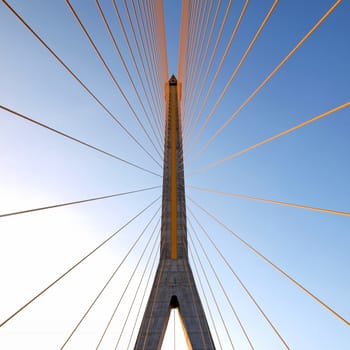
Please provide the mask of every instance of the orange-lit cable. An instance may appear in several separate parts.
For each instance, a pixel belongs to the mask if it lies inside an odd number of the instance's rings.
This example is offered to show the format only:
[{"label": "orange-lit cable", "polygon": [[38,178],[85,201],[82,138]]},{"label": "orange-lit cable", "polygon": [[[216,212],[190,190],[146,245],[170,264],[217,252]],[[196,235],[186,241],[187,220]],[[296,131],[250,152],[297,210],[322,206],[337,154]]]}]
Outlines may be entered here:
[{"label": "orange-lit cable", "polygon": [[[150,37],[147,24],[147,20],[141,15],[144,14],[148,17],[149,16],[147,11],[144,7],[142,11],[140,0],[132,0],[132,6],[136,1],[138,11],[135,10],[136,21],[140,20],[142,31],[139,33],[141,41],[142,46],[145,51],[144,51],[146,59],[146,63],[149,69],[149,73],[153,82],[155,95],[157,98],[160,107],[163,101],[160,99],[161,94],[159,84],[157,84],[157,75],[158,71],[155,67],[155,61],[153,57],[152,43],[150,41]],[[143,6],[145,6],[145,2],[142,1]],[[141,16],[138,19],[137,13]]]},{"label": "orange-lit cable", "polygon": [[[144,23],[142,13],[146,12],[141,10],[140,4],[141,3],[137,2],[138,13],[135,4],[134,0],[131,3],[132,10],[134,17],[137,31],[141,45],[141,47],[136,39],[136,35],[134,35],[136,41],[135,42],[136,46],[139,47],[139,55],[141,60],[144,67],[147,67],[148,73],[149,74],[145,73],[148,77],[150,83],[149,87],[156,102],[159,113],[156,119],[157,123],[162,131],[164,137],[164,99],[160,95],[162,92],[157,81],[156,73],[155,72],[159,69],[154,70],[154,60],[151,56],[153,52],[149,45],[149,34],[146,33],[146,26],[148,23],[147,19]],[[129,12],[127,2],[123,0],[125,7]],[[140,47],[142,48],[143,56],[141,56],[141,52]],[[145,38],[142,38],[144,34]],[[153,42],[156,40],[150,40]],[[144,65],[143,60],[145,63]]]},{"label": "orange-lit cable", "polygon": [[187,49],[187,40],[188,32],[189,10],[189,6],[188,1],[190,0],[183,0],[182,3],[182,12],[181,16],[180,33],[179,47],[178,66],[178,78],[179,82],[183,85],[184,79],[185,60]]},{"label": "orange-lit cable", "polygon": [[[136,58],[132,49],[132,47],[127,34],[126,29],[115,1],[113,1],[114,10],[119,24],[122,31],[123,36],[126,43],[136,72],[144,94],[147,102],[152,113],[153,119],[158,130],[161,135],[163,135],[163,131],[159,124],[158,126],[156,115],[160,115],[160,110],[157,110],[157,105],[153,95],[153,91],[150,88],[150,84],[148,75],[146,73],[143,61],[139,50],[138,41],[135,34],[134,29],[128,8],[126,8],[128,21],[130,26],[132,30],[133,38],[135,42],[138,55],[141,62],[141,67],[143,70],[143,76],[141,73],[139,68],[139,64],[136,62]],[[146,82],[148,89],[146,89],[144,82]],[[150,98],[152,100],[151,104]]]},{"label": "orange-lit cable", "polygon": [[[223,98],[231,84],[233,80],[236,76],[241,66],[245,60],[268,21],[276,7],[279,1],[280,0],[275,0],[267,14],[264,19],[247,48],[240,61],[233,72],[216,102],[212,108],[205,121],[196,136],[192,143],[192,147],[189,149],[189,153],[194,148],[203,132],[218,106],[221,102]],[[209,89],[208,93],[212,92],[213,82]],[[205,101],[203,105],[204,106],[206,105],[208,94],[207,95]],[[214,81],[216,80],[217,76],[215,76],[213,80]],[[193,133],[189,136],[191,137]]]},{"label": "orange-lit cable", "polygon": [[183,0],[182,3],[182,12],[181,16],[180,35],[179,51],[178,62],[178,81],[181,85],[183,81],[183,68],[184,60],[186,45],[187,31],[188,9],[188,1],[190,0]]},{"label": "orange-lit cable", "polygon": [[[247,333],[245,328],[242,323],[235,308],[232,303],[232,302],[225,289],[211,261],[198,235],[198,234],[194,228],[192,222],[189,220],[190,225],[192,230],[201,249],[215,277],[215,278],[219,285],[234,315],[237,322],[251,349],[254,350],[254,347]],[[190,239],[195,250],[196,252],[195,244],[194,244],[191,236],[190,235]],[[191,213],[192,217],[193,216],[193,212],[189,209]],[[198,258],[198,254],[196,251],[197,256]]]},{"label": "orange-lit cable", "polygon": [[184,54],[183,64],[182,79],[182,94],[183,98],[181,100],[181,110],[185,112],[185,98],[187,94],[189,82],[189,73],[190,57],[192,53],[193,49],[194,36],[195,34],[194,29],[196,26],[194,25],[195,21],[195,17],[196,13],[195,8],[197,1],[192,1],[188,0],[186,2],[188,6],[187,15],[186,32],[183,34],[187,34],[184,38],[185,45]]},{"label": "orange-lit cable", "polygon": [[[234,27],[229,40],[227,44],[224,52],[222,56],[219,64],[217,68],[206,95],[202,103],[202,107],[200,110],[197,115],[196,122],[194,125],[192,129],[194,131],[189,130],[190,132],[188,138],[191,139],[192,135],[197,127],[198,122],[203,111],[207,103],[209,96],[210,95],[215,84],[224,62],[235,38],[240,25],[250,0],[246,0],[243,6],[238,19],[235,26]],[[191,147],[190,146],[189,151],[190,152],[191,151]],[[275,0],[278,1],[280,0]]]},{"label": "orange-lit cable", "polygon": [[[184,55],[183,55],[181,75],[182,76],[181,80],[182,88],[182,95],[185,96],[187,91],[188,71],[188,61],[189,57],[190,45],[189,44],[192,37],[193,29],[192,31],[193,28],[191,24],[193,20],[194,15],[193,11],[194,1],[187,1],[188,7],[187,16],[186,29],[187,30],[183,33],[187,35],[183,37],[184,43]],[[183,111],[183,103],[184,99],[182,99],[181,104],[181,108]]]},{"label": "orange-lit cable", "polygon": [[160,63],[157,58],[156,51],[157,53],[157,46],[155,44],[160,42],[152,35],[154,34],[152,23],[152,10],[151,5],[154,1],[143,1],[143,13],[146,14],[144,22],[147,29],[148,35],[145,35],[148,41],[149,45],[149,54],[150,60],[154,74],[158,89],[158,96],[162,105],[163,99],[161,98],[162,94],[160,87],[160,82],[161,80],[160,75],[161,71],[160,67]]},{"label": "orange-lit cable", "polygon": [[212,168],[225,162],[229,160],[237,157],[252,150],[281,137],[301,128],[312,123],[317,121],[334,113],[350,106],[350,101],[340,105],[327,111],[312,118],[308,119],[308,120],[288,129],[274,135],[264,140],[246,148],[240,151],[234,153],[220,160],[210,164],[209,165],[191,172],[188,176],[192,176]]},{"label": "orange-lit cable", "polygon": [[158,25],[158,29],[160,33],[160,38],[162,51],[163,65],[163,83],[167,82],[168,76],[168,64],[167,60],[166,43],[165,27],[164,18],[164,13],[163,4],[162,0],[158,0],[158,8],[157,17]]},{"label": "orange-lit cable", "polygon": [[[192,239],[190,235],[189,237],[195,252],[198,261],[201,268],[202,274],[203,274],[207,284],[209,290],[219,315],[227,336],[231,345],[231,349],[235,350],[235,348],[226,323],[224,319],[223,315],[221,311],[216,297],[212,287],[212,283],[209,279],[206,272],[204,267],[199,257],[198,252],[195,245],[194,244]],[[192,230],[193,230],[193,226],[191,225]]]},{"label": "orange-lit cable", "polygon": [[[218,46],[222,36],[223,30],[225,26],[230,10],[232,4],[232,0],[229,0],[221,26],[211,55],[208,66],[205,73],[204,78],[201,85],[200,91],[196,100],[195,104],[197,104],[201,97],[209,74],[209,72],[213,63],[214,58],[217,51]],[[190,128],[193,120],[193,116],[197,113],[191,113],[191,114],[190,118],[188,122],[189,123],[184,126],[189,131]],[[184,136],[186,137],[184,141],[187,142],[186,140],[187,138],[187,134]]]},{"label": "orange-lit cable", "polygon": [[[249,1],[250,0],[246,0],[239,17],[237,22],[231,34],[230,39],[222,56],[218,67],[212,80],[206,95],[202,103],[202,106],[200,110],[197,114],[195,119],[193,125],[186,136],[186,139],[191,140],[195,131],[196,131],[200,118],[207,103],[209,97],[215,84],[224,62],[227,56],[229,50],[235,37],[243,17],[246,11]],[[198,136],[193,140],[189,146],[188,150],[187,155],[188,156],[199,138],[201,133],[201,129]],[[212,110],[204,123],[205,127],[211,116]],[[213,108],[215,112],[218,102]],[[198,107],[197,104],[195,111]]]},{"label": "orange-lit cable", "polygon": [[[190,59],[192,54],[193,48],[193,44],[195,32],[194,27],[195,29],[196,12],[195,8],[196,2],[194,1],[189,1],[190,7],[189,15],[190,14],[188,25],[188,32],[189,34],[187,38],[187,46],[185,62],[185,78],[183,81],[183,91],[182,95],[187,96],[188,91],[189,77],[189,73]],[[182,110],[186,110],[184,108],[184,97],[182,100]]]},{"label": "orange-lit cable", "polygon": [[[140,59],[145,61],[145,66],[148,71],[147,75],[149,79],[151,86],[149,87],[152,92],[157,104],[159,112],[158,116],[159,122],[163,116],[162,115],[162,109],[161,105],[162,101],[160,99],[157,82],[155,81],[155,77],[153,73],[150,60],[148,48],[148,38],[145,32],[144,24],[139,2],[134,0],[131,1],[131,6],[136,25],[137,31],[143,54]],[[126,0],[123,0],[125,8],[127,8]],[[135,1],[137,2],[135,6]],[[146,35],[146,38],[143,36]],[[137,4],[137,9],[136,7]]]},{"label": "orange-lit cable", "polygon": [[188,165],[194,161],[214,140],[227,126],[238,114],[254,97],[265,85],[279,70],[292,56],[315,31],[329,16],[336,8],[340,4],[342,0],[337,0],[328,10],[321,18],[312,28],[298,43],[287,55],[273,70],[263,81],[253,92],[242,104],[225,122],[214,134],[207,142],[191,159],[188,163]]},{"label": "orange-lit cable", "polygon": [[128,129],[120,122],[116,115],[111,112],[97,97],[87,86],[69,67],[48,45],[25,21],[14,9],[14,8],[9,5],[6,0],[2,0],[3,2],[8,8],[15,16],[33,35],[50,53],[64,68],[82,87],[93,99],[122,129],[150,158],[161,167],[159,163],[152,155],[137,139],[134,135],[130,133]]},{"label": "orange-lit cable", "polygon": [[[156,0],[156,11],[154,11],[154,17],[155,25],[159,43],[159,52],[161,64],[161,69],[162,71],[160,85],[163,89],[165,83],[168,79],[167,56],[166,51],[165,32],[163,7],[162,0]],[[165,99],[163,99],[163,105],[165,109],[165,103]],[[164,109],[164,115],[166,114]]]},{"label": "orange-lit cable", "polygon": [[189,49],[189,41],[191,34],[191,26],[190,24],[192,20],[193,16],[192,6],[194,2],[190,2],[189,0],[184,0],[184,4],[187,4],[187,20],[185,24],[184,37],[183,36],[184,44],[183,55],[181,75],[182,77],[181,81],[182,85],[183,95],[186,90],[187,72],[188,55]]},{"label": "orange-lit cable", "polygon": [[[156,112],[155,114],[160,115],[161,111],[158,105],[153,93],[152,84],[150,83],[149,76],[146,71],[144,61],[141,54],[139,44],[139,40],[137,39],[133,23],[131,17],[130,12],[125,0],[123,0],[126,11],[129,24],[132,31],[132,35],[135,43],[137,54],[138,54],[139,62],[141,62],[142,74],[139,69],[139,63],[137,63],[128,35],[119,10],[115,0],[112,0],[113,5],[116,16],[121,29],[122,29],[123,36],[126,43],[129,51],[136,71],[138,75],[140,83],[141,82],[142,86],[144,81],[145,81],[148,87],[144,92],[146,96],[149,94],[151,99],[152,99],[153,107]],[[158,129],[162,132],[161,128]]]},{"label": "orange-lit cable", "polygon": [[158,71],[159,69],[159,78],[160,96],[162,112],[163,112],[159,122],[165,127],[164,122],[166,112],[165,105],[165,92],[164,88],[165,84],[168,79],[166,72],[165,74],[167,62],[166,53],[164,47],[165,43],[165,39],[164,30],[165,32],[163,17],[163,10],[162,1],[158,0],[151,3],[152,9],[151,11],[153,15],[152,16],[153,30],[155,38],[154,40],[156,44],[157,49],[157,53],[159,64]]},{"label": "orange-lit cable", "polygon": [[187,65],[187,70],[188,68],[187,74],[188,78],[190,76],[190,72],[193,60],[193,57],[195,53],[195,49],[197,41],[199,22],[200,12],[202,8],[203,2],[204,1],[201,1],[199,6],[199,2],[195,1],[193,1],[193,14],[194,12],[191,28],[191,34],[190,41],[191,45],[190,47]]},{"label": "orange-lit cable", "polygon": [[[223,350],[223,348],[221,342],[216,325],[216,321],[215,323],[214,320],[211,310],[210,305],[208,301],[207,296],[205,292],[203,284],[202,279],[200,276],[198,268],[192,251],[191,246],[188,247],[189,251],[191,260],[193,263],[199,284],[208,311],[212,326],[213,326],[217,341],[218,341],[221,350]],[[189,236],[190,238],[191,240],[191,236]]]},{"label": "orange-lit cable", "polygon": [[188,106],[190,102],[190,98],[192,91],[193,81],[195,77],[194,72],[195,68],[199,63],[199,53],[198,48],[200,44],[202,28],[204,21],[205,15],[205,11],[207,6],[208,0],[200,1],[200,6],[198,10],[198,14],[197,21],[195,24],[195,35],[194,42],[191,42],[191,47],[193,47],[192,54],[189,59],[189,66],[188,75],[190,78],[188,85],[186,94],[184,95],[184,99],[183,106],[184,110],[188,110]]},{"label": "orange-lit cable", "polygon": [[[230,10],[232,4],[232,0],[229,0],[225,13],[223,20],[221,24],[219,32],[213,49],[205,75],[204,79],[202,81],[201,88],[199,93],[197,96],[197,101],[199,100],[202,95],[206,82],[211,67],[220,41],[222,36],[223,30],[225,26]],[[189,130],[193,120],[193,117],[194,113],[189,113],[192,111],[187,111],[187,113],[190,117],[187,124],[183,127],[185,127],[187,132]],[[186,132],[185,138],[185,142],[186,142],[187,134]]]},{"label": "orange-lit cable", "polygon": [[319,304],[345,324],[350,327],[350,322],[343,317],[339,314],[333,309],[317,297],[312,293],[283,270],[266,257],[236,233],[230,229],[212,214],[192,199],[188,197],[190,201],[210,217],[228,232],[256,255],[262,259],[277,271],[291,282],[307,295]]},{"label": "orange-lit cable", "polygon": [[162,114],[160,122],[162,123],[164,130],[164,123],[166,111],[165,108],[165,93],[164,88],[165,84],[168,80],[167,65],[167,55],[165,45],[165,33],[164,20],[163,5],[161,0],[151,1],[151,10],[152,16],[153,30],[155,37],[155,43],[157,50],[158,59],[160,67],[156,67],[159,72],[159,90],[162,109]]},{"label": "orange-lit cable", "polygon": [[253,296],[231,265],[227,260],[215,243],[210,236],[198,219],[192,214],[192,216],[205,235],[211,243],[221,258],[232,273],[240,285],[254,304],[257,308],[261,314],[268,323],[274,332],[282,343],[286,349],[290,350],[290,348],[275,326],[273,324],[262,308]]},{"label": "orange-lit cable", "polygon": [[[191,75],[193,78],[189,87],[189,95],[185,97],[187,97],[188,103],[185,110],[189,111],[192,103],[197,92],[195,88],[197,84],[199,78],[198,71],[201,62],[203,62],[202,52],[204,47],[204,43],[208,40],[206,38],[209,25],[209,21],[211,17],[211,13],[214,2],[213,0],[210,0],[210,3],[207,2],[205,8],[203,16],[201,23],[200,32],[200,44],[198,52],[196,61],[193,65],[193,69]],[[204,18],[207,20],[204,22]],[[204,30],[202,29],[204,24]],[[209,9],[208,7],[209,3]],[[208,12],[207,9],[208,8]]]},{"label": "orange-lit cable", "polygon": [[303,209],[320,212],[338,215],[346,216],[350,217],[350,212],[338,211],[333,210],[329,209],[314,207],[303,205],[298,204],[279,201],[263,198],[256,197],[245,195],[233,193],[229,193],[215,190],[211,189],[197,187],[195,186],[187,185],[188,187],[201,191],[218,194],[220,195],[245,199],[256,201],[284,206],[292,207],[294,208]]},{"label": "orange-lit cable", "polygon": [[[143,10],[142,12],[145,16],[144,23],[147,33],[145,32],[146,41],[148,41],[148,51],[149,61],[151,65],[154,78],[157,88],[157,96],[162,112],[164,109],[163,87],[162,80],[162,72],[163,70],[161,65],[159,52],[160,48],[160,39],[156,35],[154,24],[154,1],[147,1],[143,3]],[[158,121],[161,123],[162,118]]]},{"label": "orange-lit cable", "polygon": [[129,100],[125,93],[116,79],[114,75],[94,42],[94,41],[85,27],[77,13],[71,4],[69,0],[65,0],[74,17],[77,22],[88,40],[110,77],[125,101],[139,125],[147,137],[147,138],[152,145],[154,149],[162,160],[162,155],[160,150],[156,146],[153,140],[144,126],[138,115]]},{"label": "orange-lit cable", "polygon": [[[215,12],[214,18],[212,22],[210,31],[207,42],[206,47],[201,64],[197,78],[196,84],[194,88],[195,91],[198,91],[198,86],[199,82],[203,80],[202,76],[204,65],[206,61],[209,49],[214,31],[214,30],[219,12],[222,0],[218,0],[217,5]],[[198,93],[196,93],[191,101],[191,103],[189,107],[190,111],[192,110],[193,102],[194,101],[196,96],[198,96]]]},{"label": "orange-lit cable", "polygon": [[[156,11],[154,11],[154,19],[159,39],[159,52],[161,63],[162,72],[161,77],[160,85],[162,89],[164,87],[164,83],[168,80],[167,65],[166,45],[165,34],[164,13],[162,1],[158,0],[157,2],[156,0]],[[165,104],[163,98],[163,105]]]},{"label": "orange-lit cable", "polygon": [[[149,41],[152,45],[149,53],[150,61],[153,65],[156,74],[154,77],[159,79],[159,81],[155,80],[155,83],[157,87],[157,93],[154,89],[154,95],[157,100],[159,107],[160,112],[157,117],[156,121],[162,131],[163,136],[164,138],[164,117],[165,113],[164,90],[164,77],[162,78],[163,73],[164,69],[164,64],[161,60],[161,56],[159,53],[162,49],[163,42],[160,37],[161,33],[159,19],[160,15],[159,14],[160,9],[157,6],[157,10],[154,6],[159,5],[159,1],[149,1],[147,6],[143,10],[143,14],[145,18],[144,23],[149,32],[148,33],[144,33]],[[138,25],[137,19],[135,19],[136,24]],[[163,32],[164,30],[164,23],[163,25]],[[146,61],[147,65],[149,62]]]},{"label": "orange-lit cable", "polygon": [[[196,80],[197,75],[197,71],[200,64],[202,51],[205,40],[206,33],[210,16],[207,12],[209,3],[208,0],[204,0],[206,1],[201,3],[203,3],[202,11],[200,14],[200,19],[201,17],[200,23],[198,27],[198,35],[195,50],[194,48],[195,54],[191,62],[191,66],[190,75],[192,78],[189,85],[189,92],[186,96],[185,95],[186,99],[184,107],[187,111],[191,103],[194,90],[194,84]],[[206,28],[203,34],[203,26],[206,22]],[[211,5],[213,4],[213,0],[211,0]],[[205,22],[204,19],[208,19]]]},{"label": "orange-lit cable", "polygon": [[[162,139],[162,134],[160,134],[158,129],[158,135],[156,132],[150,119],[150,117],[142,101],[141,97],[139,93],[139,88],[137,88],[134,80],[131,74],[129,69],[116,41],[108,22],[106,18],[103,10],[98,0],[96,0],[96,4],[99,12],[112,41],[114,47],[118,55],[119,59],[120,59],[134,90],[139,102],[146,117],[149,125],[158,143],[158,146],[162,147],[163,137]],[[146,94],[144,95],[148,98]]]}]

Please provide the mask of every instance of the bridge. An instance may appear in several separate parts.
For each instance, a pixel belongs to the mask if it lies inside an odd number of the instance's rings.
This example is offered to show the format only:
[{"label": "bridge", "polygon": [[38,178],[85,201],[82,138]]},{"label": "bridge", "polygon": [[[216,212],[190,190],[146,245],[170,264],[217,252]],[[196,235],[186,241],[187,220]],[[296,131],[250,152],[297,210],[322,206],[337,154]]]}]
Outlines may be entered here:
[{"label": "bridge", "polygon": [[[350,343],[349,216],[349,69],[350,49],[347,43],[350,8],[348,1],[279,1],[183,0],[181,7],[177,2],[150,0],[24,2],[0,1],[1,36],[2,40],[0,123],[1,174],[0,209],[1,252],[0,349],[153,349],[144,339],[161,339],[161,349],[347,349]],[[160,289],[169,294],[165,320],[152,322],[153,313],[163,310],[157,298]]]}]

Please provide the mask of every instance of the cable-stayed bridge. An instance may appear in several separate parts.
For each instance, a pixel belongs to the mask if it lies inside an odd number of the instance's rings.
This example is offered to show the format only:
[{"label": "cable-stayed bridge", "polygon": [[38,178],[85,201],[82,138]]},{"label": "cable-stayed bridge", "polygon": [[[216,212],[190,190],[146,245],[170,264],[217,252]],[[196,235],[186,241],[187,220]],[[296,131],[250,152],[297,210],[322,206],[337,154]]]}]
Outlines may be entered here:
[{"label": "cable-stayed bridge", "polygon": [[[350,291],[348,268],[349,260],[348,152],[349,148],[349,46],[346,42],[350,5],[343,1],[306,2],[258,1],[183,1],[182,6],[168,2],[146,0],[112,1],[25,2],[2,1],[0,10],[2,30],[1,91],[2,161],[1,230],[2,284],[0,342],[3,349],[90,349],[134,348],[151,289],[162,250],[162,243],[179,238],[179,227],[173,232],[174,212],[180,213],[175,196],[169,195],[170,211],[164,210],[166,193],[166,168],[165,145],[173,139],[172,151],[184,157],[186,204],[184,222],[187,227],[188,258],[201,302],[196,299],[193,287],[186,294],[195,305],[202,304],[214,349],[346,349],[350,341],[348,296]],[[163,348],[183,349],[182,323],[173,320],[171,311]],[[168,80],[173,72],[177,77],[176,102],[169,103]],[[175,105],[180,119],[172,130],[170,105]],[[181,298],[171,298],[168,308],[181,310]],[[199,346],[192,342],[193,349],[210,348],[202,336]],[[176,245],[171,245],[170,258],[177,260]],[[169,219],[169,238],[159,238],[167,232],[163,225]],[[204,319],[194,307],[194,322]],[[148,323],[147,335],[158,328]],[[189,324],[184,323],[186,336],[190,339]],[[176,139],[170,136],[175,128],[179,133]],[[151,348],[139,342],[136,348]],[[180,171],[175,178],[183,180]]]}]

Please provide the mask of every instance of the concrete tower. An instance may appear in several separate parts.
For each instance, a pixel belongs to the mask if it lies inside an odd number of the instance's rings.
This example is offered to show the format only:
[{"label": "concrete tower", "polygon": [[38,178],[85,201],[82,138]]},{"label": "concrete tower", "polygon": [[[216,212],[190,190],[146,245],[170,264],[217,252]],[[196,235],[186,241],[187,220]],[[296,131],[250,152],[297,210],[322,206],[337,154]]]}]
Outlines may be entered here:
[{"label": "concrete tower", "polygon": [[165,136],[164,153],[163,192],[160,259],[154,282],[135,345],[135,350],[157,350],[161,349],[171,309],[178,308],[183,328],[189,349],[198,350],[214,350],[215,348],[189,263],[188,256],[184,178],[181,121],[178,108],[179,104],[177,80],[173,74],[166,87],[167,114]]}]

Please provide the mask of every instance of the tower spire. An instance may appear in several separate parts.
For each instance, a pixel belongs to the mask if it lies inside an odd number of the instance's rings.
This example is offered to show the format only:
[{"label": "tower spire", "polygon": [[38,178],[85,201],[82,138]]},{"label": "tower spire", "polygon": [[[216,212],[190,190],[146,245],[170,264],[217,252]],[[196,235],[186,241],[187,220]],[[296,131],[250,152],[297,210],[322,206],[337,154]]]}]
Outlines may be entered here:
[{"label": "tower spire", "polygon": [[189,262],[188,255],[184,177],[181,118],[180,119],[177,79],[173,74],[167,85],[166,91],[167,113],[165,130],[164,151],[163,191],[160,259],[155,278],[136,342],[135,350],[160,350],[162,345],[171,309],[178,308],[189,349],[198,350],[215,350],[214,345]]}]

